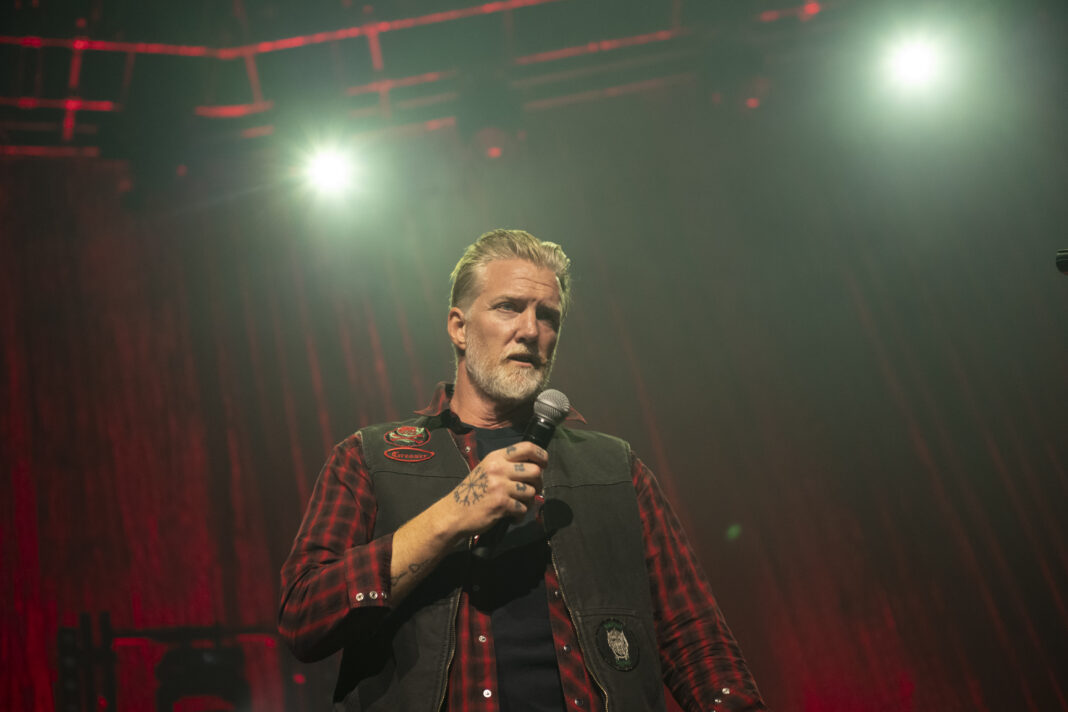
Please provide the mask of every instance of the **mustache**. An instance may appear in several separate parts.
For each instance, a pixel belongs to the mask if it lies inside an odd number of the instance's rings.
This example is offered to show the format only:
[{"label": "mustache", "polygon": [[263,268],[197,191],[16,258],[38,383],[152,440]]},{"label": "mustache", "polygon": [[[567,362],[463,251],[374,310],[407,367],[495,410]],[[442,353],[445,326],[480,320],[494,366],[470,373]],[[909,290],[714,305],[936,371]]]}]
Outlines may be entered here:
[{"label": "mustache", "polygon": [[543,367],[545,364],[545,360],[540,357],[536,352],[525,350],[519,350],[506,354],[502,360],[507,361],[516,358],[529,361],[534,367],[539,368]]}]

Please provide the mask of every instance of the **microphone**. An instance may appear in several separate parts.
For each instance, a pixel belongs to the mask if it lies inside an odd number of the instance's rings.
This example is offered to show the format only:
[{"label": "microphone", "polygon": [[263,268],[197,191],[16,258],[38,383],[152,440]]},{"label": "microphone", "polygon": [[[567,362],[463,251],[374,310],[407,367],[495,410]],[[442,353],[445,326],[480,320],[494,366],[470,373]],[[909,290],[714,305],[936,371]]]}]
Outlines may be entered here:
[{"label": "microphone", "polygon": [[[548,446],[558,425],[562,423],[570,411],[570,402],[566,395],[556,389],[549,389],[542,392],[537,398],[533,406],[534,414],[523,434],[522,441],[531,442],[544,449]],[[488,530],[479,536],[477,542],[471,551],[475,556],[484,559],[489,559],[507,531],[510,523],[508,517],[498,521]]]}]

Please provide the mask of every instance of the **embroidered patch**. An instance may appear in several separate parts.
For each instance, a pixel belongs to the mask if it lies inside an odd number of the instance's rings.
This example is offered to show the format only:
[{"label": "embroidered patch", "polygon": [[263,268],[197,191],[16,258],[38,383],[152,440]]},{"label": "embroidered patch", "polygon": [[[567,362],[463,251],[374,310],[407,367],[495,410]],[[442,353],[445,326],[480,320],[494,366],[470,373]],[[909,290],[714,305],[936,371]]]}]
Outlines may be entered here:
[{"label": "embroidered patch", "polygon": [[418,462],[427,460],[433,457],[434,453],[430,451],[413,447],[397,447],[388,449],[384,453],[385,456],[396,461],[405,462]]},{"label": "embroidered patch", "polygon": [[640,651],[638,647],[636,637],[630,633],[622,622],[616,619],[605,619],[599,626],[596,637],[598,650],[604,659],[615,668],[622,671],[628,671],[633,669],[638,665]]},{"label": "embroidered patch", "polygon": [[418,426],[401,426],[383,435],[386,442],[396,445],[412,447],[426,444],[430,439],[430,433],[426,428]]}]

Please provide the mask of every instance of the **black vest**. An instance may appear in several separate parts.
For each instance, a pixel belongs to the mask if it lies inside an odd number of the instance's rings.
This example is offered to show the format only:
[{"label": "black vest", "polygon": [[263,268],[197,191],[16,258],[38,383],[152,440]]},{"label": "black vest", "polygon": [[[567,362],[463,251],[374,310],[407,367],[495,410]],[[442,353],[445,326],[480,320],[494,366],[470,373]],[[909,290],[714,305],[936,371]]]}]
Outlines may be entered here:
[{"label": "black vest", "polygon": [[[605,696],[610,712],[654,712],[665,709],[639,512],[632,482],[629,445],[605,434],[560,427],[548,448],[550,462],[544,474],[545,505],[541,511],[563,597],[574,622],[587,669]],[[338,710],[376,712],[438,712],[445,698],[447,681],[456,646],[456,616],[471,554],[465,550],[452,553],[388,616],[372,637],[351,640],[344,651],[334,700]],[[361,431],[364,453],[378,507],[373,537],[389,534],[451,491],[470,471],[439,416],[367,427]],[[435,454],[421,462],[400,462],[385,456],[385,451],[395,446],[384,437],[400,425],[420,426],[429,429],[430,441],[417,447]]]}]

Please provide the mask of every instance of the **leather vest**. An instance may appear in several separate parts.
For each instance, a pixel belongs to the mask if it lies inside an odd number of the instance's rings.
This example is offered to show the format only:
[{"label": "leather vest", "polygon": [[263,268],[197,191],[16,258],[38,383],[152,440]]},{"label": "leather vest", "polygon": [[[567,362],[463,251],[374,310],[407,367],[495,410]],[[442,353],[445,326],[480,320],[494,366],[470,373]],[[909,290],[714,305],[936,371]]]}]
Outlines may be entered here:
[{"label": "leather vest", "polygon": [[[548,448],[549,464],[545,471],[542,517],[564,600],[574,622],[586,667],[604,695],[609,712],[652,712],[666,710],[644,553],[641,523],[632,482],[629,447],[624,441],[603,434],[559,427]],[[471,556],[465,549],[446,556],[434,571],[388,616],[370,639],[352,640],[344,650],[335,697],[335,708],[352,712],[438,712],[442,706],[456,645],[456,616]],[[364,457],[371,477],[378,508],[373,537],[389,534],[452,490],[470,471],[439,415],[368,427],[361,431]],[[385,437],[401,425],[425,428],[430,441],[412,446],[434,455],[423,461],[398,461],[385,455],[398,444]]]}]

